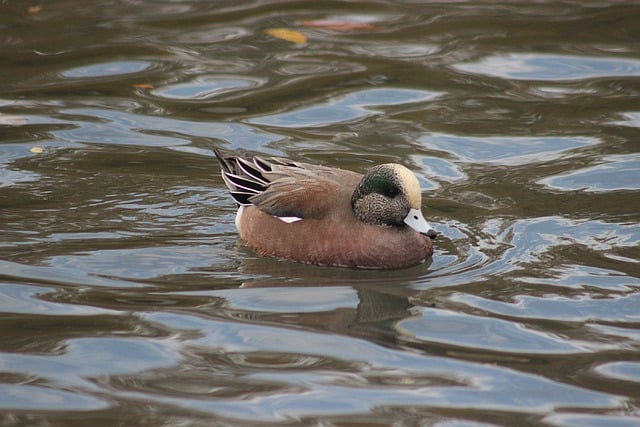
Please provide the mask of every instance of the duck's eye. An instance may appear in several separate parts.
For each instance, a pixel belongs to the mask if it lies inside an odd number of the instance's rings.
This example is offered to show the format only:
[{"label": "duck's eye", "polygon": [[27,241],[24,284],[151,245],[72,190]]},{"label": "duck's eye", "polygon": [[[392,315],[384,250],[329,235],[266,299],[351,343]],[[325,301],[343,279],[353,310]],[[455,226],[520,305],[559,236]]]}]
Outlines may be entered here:
[{"label": "duck's eye", "polygon": [[385,195],[389,198],[393,198],[397,196],[400,192],[398,188],[394,187],[390,187],[392,188],[388,188]]}]

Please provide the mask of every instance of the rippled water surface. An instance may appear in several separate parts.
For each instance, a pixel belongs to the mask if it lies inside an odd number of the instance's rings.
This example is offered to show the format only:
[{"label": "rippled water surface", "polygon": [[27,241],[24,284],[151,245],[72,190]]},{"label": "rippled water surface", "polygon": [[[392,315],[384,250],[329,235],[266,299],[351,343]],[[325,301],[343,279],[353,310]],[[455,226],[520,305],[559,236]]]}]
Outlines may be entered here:
[{"label": "rippled water surface", "polygon": [[[144,425],[475,426],[640,426],[640,8],[636,2],[357,2],[71,1],[25,2],[0,2],[0,335],[0,425]],[[432,264],[391,271],[364,271],[310,266],[256,256],[238,240],[234,225],[235,208],[220,177],[212,149],[238,149],[360,171],[380,162],[401,162],[415,171],[423,188],[424,212],[440,234]],[[266,33],[274,28],[295,31],[293,42]]]}]

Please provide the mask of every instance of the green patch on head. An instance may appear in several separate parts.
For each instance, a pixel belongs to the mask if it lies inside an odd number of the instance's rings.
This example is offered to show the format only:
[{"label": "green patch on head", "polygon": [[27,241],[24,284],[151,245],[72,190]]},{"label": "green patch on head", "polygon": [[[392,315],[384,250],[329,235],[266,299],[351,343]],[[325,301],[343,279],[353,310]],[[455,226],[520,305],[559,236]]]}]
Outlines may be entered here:
[{"label": "green patch on head", "polygon": [[407,168],[399,164],[388,163],[376,166],[372,168],[368,171],[354,196],[359,197],[368,194],[375,193],[380,194],[386,197],[393,198],[400,194],[404,196],[412,208],[421,209],[421,192],[418,180],[414,173]]}]

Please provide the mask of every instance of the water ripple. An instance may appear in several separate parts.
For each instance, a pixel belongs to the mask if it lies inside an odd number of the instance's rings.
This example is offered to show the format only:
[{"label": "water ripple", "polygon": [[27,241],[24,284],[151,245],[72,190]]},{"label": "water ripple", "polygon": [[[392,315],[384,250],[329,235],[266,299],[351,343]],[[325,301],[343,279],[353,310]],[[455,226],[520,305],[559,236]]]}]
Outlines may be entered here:
[{"label": "water ripple", "polygon": [[207,100],[222,95],[226,95],[240,91],[244,91],[264,84],[264,80],[254,79],[255,80],[234,78],[231,77],[225,78],[221,76],[213,77],[204,76],[196,79],[190,82],[184,82],[170,85],[152,90],[152,94],[162,98],[178,100]]},{"label": "water ripple", "polygon": [[583,296],[576,298],[571,298],[556,296],[539,297],[524,295],[515,296],[513,302],[503,302],[466,294],[457,294],[451,297],[453,301],[463,303],[478,309],[485,310],[497,315],[531,319],[543,319],[575,322],[598,321],[626,323],[635,323],[640,322],[640,314],[637,309],[640,303],[640,293],[621,296],[612,296],[607,298]]},{"label": "water ripple", "polygon": [[416,316],[400,321],[396,326],[401,334],[426,343],[443,343],[448,345],[500,352],[535,354],[566,354],[586,352],[585,346],[578,343],[573,343],[556,335],[534,330],[515,322],[488,317],[476,316],[448,310],[419,308],[412,310]]},{"label": "water ripple", "polygon": [[607,156],[602,159],[602,163],[598,165],[548,177],[537,182],[555,190],[566,191],[573,191],[578,190],[588,192],[599,192],[625,190],[640,190],[640,154],[631,154],[629,155],[619,155]]},{"label": "water ripple", "polygon": [[453,65],[453,68],[460,71],[516,80],[567,81],[598,78],[617,77],[627,77],[640,76],[640,60],[625,58],[608,58],[543,54],[514,54],[490,56],[474,63],[461,63]]},{"label": "water ripple", "polygon": [[232,147],[246,149],[259,146],[281,138],[238,123],[203,122],[183,120],[129,113],[116,110],[92,108],[65,109],[64,113],[75,126],[74,128],[54,131],[55,136],[61,140],[81,143],[122,144],[146,146],[160,146],[167,147],[191,144],[191,137],[196,136],[207,138],[213,136],[217,139],[229,142]]},{"label": "water ripple", "polygon": [[389,88],[385,89],[371,89],[350,93],[343,97],[318,105],[307,107],[291,112],[249,119],[248,122],[255,124],[280,127],[305,127],[324,126],[351,121],[364,117],[376,114],[375,109],[380,107],[429,101],[440,95],[439,93],[412,89],[400,89]]},{"label": "water ripple", "polygon": [[[414,155],[412,158],[413,162],[420,165],[424,174],[429,178],[427,179],[424,178],[420,180],[421,187],[423,190],[433,190],[444,186],[448,183],[452,183],[465,180],[469,177],[454,163],[444,159],[430,156],[422,156]],[[443,184],[438,183],[443,181]]]},{"label": "water ripple", "polygon": [[211,297],[223,299],[226,307],[258,312],[302,313],[307,312],[311,313],[329,311],[341,308],[356,308],[360,302],[356,290],[350,287],[333,286],[322,289],[322,293],[318,295],[318,288],[312,287],[298,288],[290,286],[281,288],[263,288],[245,289],[241,291],[235,289],[197,292],[193,291],[179,293],[179,295],[201,296],[206,295]]},{"label": "water ripple", "polygon": [[640,362],[612,362],[608,363],[602,364],[595,368],[595,371],[604,376],[618,380],[640,383]]},{"label": "water ripple", "polygon": [[460,136],[434,133],[420,137],[419,141],[425,148],[449,153],[466,162],[505,165],[513,166],[527,164],[533,162],[543,162],[561,157],[562,153],[573,149],[587,147],[600,143],[599,139],[587,137],[481,137]]},{"label": "water ripple", "polygon": [[[203,335],[189,343],[204,351],[221,350],[233,353],[277,352],[287,354],[313,354],[318,357],[348,361],[351,367],[361,366],[357,369],[364,376],[409,376],[419,383],[402,387],[385,387],[371,388],[366,381],[360,381],[352,374],[334,373],[328,376],[323,372],[264,372],[250,373],[247,378],[287,385],[280,392],[258,393],[245,401],[200,401],[158,396],[153,398],[188,408],[209,412],[223,412],[239,418],[278,421],[286,418],[325,414],[324,406],[331,413],[359,413],[368,411],[377,406],[414,405],[431,407],[486,408],[514,411],[547,411],[551,408],[572,407],[608,407],[619,404],[618,397],[555,382],[533,375],[489,365],[457,361],[447,358],[420,355],[385,348],[367,341],[337,335],[313,333],[267,326],[222,322],[200,318],[167,314],[150,313],[144,317],[148,321],[161,323],[173,329],[192,330]],[[420,386],[419,378],[431,378],[442,385]],[[520,390],[515,396],[507,391],[514,389]],[[358,390],[357,397],[353,395],[354,387]],[[320,408],[316,402],[324,402]]]},{"label": "water ripple", "polygon": [[7,409],[31,411],[35,407],[42,411],[91,411],[107,409],[110,406],[108,402],[94,397],[88,396],[83,392],[79,393],[75,393],[52,388],[21,384],[0,384],[0,408]]},{"label": "water ripple", "polygon": [[0,312],[4,313],[21,314],[69,316],[87,316],[111,314],[119,314],[116,311],[94,307],[44,301],[46,295],[55,293],[55,289],[35,286],[4,284],[0,290]]},{"label": "water ripple", "polygon": [[600,221],[581,221],[558,217],[542,217],[533,219],[516,221],[512,229],[513,237],[512,241],[513,247],[507,250],[504,256],[508,261],[513,261],[516,266],[523,266],[541,261],[554,247],[573,245],[578,245],[595,251],[604,252],[611,251],[625,247],[634,247],[640,239],[640,224],[617,224]]},{"label": "water ripple", "polygon": [[149,69],[152,65],[151,63],[144,61],[116,61],[114,62],[109,62],[84,66],[67,70],[62,72],[62,76],[69,78],[89,78],[102,77],[117,76],[125,74],[131,74],[140,72]]},{"label": "water ripple", "polygon": [[577,413],[565,413],[563,414],[556,414],[544,417],[543,421],[550,425],[560,427],[636,427],[638,422],[638,418],[634,416],[614,415],[588,415]]}]

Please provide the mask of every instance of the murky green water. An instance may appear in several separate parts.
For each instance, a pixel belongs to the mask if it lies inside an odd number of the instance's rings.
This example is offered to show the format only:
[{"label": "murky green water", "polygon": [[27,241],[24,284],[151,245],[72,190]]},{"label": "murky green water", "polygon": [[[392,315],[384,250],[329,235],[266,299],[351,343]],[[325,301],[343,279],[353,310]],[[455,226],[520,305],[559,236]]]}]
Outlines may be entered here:
[{"label": "murky green water", "polygon": [[[640,7],[634,2],[340,2],[54,1],[29,3],[8,0],[0,8],[0,425],[285,425],[504,426],[638,426],[640,418]],[[361,171],[376,163],[395,161],[411,167],[421,179],[426,216],[441,234],[432,264],[396,271],[365,271],[307,266],[255,256],[238,241],[233,222],[235,209],[220,178],[212,148],[239,149]],[[304,33],[307,44],[289,42],[264,34],[269,28],[286,28]],[[343,23],[334,27],[318,21],[328,19]]]}]

